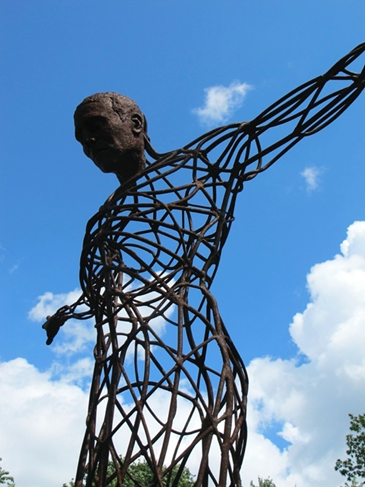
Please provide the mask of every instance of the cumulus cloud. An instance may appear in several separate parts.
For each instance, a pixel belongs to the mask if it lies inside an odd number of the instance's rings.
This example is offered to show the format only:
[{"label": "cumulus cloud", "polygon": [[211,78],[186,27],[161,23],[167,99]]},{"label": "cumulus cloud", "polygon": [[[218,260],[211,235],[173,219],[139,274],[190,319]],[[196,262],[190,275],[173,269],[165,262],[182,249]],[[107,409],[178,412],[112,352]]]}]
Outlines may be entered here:
[{"label": "cumulus cloud", "polygon": [[[83,352],[91,348],[91,344],[95,342],[96,334],[92,320],[78,321],[70,319],[61,329],[51,349],[59,355],[66,354],[71,354]],[[55,294],[51,292],[47,292],[38,297],[38,303],[28,312],[28,317],[31,321],[38,322],[44,322],[46,317],[53,314],[61,307],[65,305],[70,305],[77,301],[81,294],[81,290],[77,288],[68,293]]]},{"label": "cumulus cloud", "polygon": [[193,113],[197,114],[200,122],[207,125],[223,122],[229,119],[233,112],[240,108],[249,90],[251,90],[252,86],[246,83],[240,83],[236,80],[227,87],[219,85],[210,87],[205,89],[205,97],[204,106],[193,110]]},{"label": "cumulus cloud", "polygon": [[[271,476],[278,487],[292,487],[296,485],[302,487],[333,487],[341,484],[341,477],[333,469],[336,458],[345,458],[345,436],[348,431],[348,413],[364,413],[365,369],[365,222],[356,222],[348,228],[347,238],[341,245],[341,252],[332,259],[314,266],[307,277],[310,300],[304,312],[295,315],[289,329],[291,337],[299,349],[299,355],[306,357],[304,362],[297,357],[291,360],[271,359],[267,357],[254,359],[248,368],[251,383],[249,418],[251,435],[245,461],[244,476],[247,483],[252,478]],[[289,443],[287,447],[279,449],[272,440],[268,443],[265,433],[275,424],[279,435]],[[264,462],[258,462],[260,452],[267,452],[269,456]]]},{"label": "cumulus cloud", "polygon": [[52,377],[52,380],[58,380],[62,379],[62,382],[68,384],[74,384],[78,386],[83,388],[83,390],[87,390],[90,384],[93,370],[94,366],[94,361],[90,353],[90,356],[82,358],[73,363],[69,363],[65,364],[58,361],[53,363],[49,371]]},{"label": "cumulus cloud", "polygon": [[51,292],[47,292],[37,298],[39,302],[32,308],[28,314],[28,318],[32,321],[39,322],[45,321],[46,316],[54,314],[59,308],[65,305],[70,305],[77,301],[81,294],[81,290],[76,288],[76,289],[68,293],[55,294]]},{"label": "cumulus cloud", "polygon": [[314,166],[310,166],[312,167],[306,167],[300,174],[304,179],[306,184],[306,188],[308,192],[311,192],[317,190],[319,186],[319,182],[320,176],[323,172],[318,168]]},{"label": "cumulus cloud", "polygon": [[17,487],[57,487],[74,477],[79,450],[84,431],[85,415],[87,408],[88,395],[79,387],[62,379],[54,380],[51,372],[41,372],[21,357],[8,362],[0,363],[0,448],[3,464],[15,479]]}]

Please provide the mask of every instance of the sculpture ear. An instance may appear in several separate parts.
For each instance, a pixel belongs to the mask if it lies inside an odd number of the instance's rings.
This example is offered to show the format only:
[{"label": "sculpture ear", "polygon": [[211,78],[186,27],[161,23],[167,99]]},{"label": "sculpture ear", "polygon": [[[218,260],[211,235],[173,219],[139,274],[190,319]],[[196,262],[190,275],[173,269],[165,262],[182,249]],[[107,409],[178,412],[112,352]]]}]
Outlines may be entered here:
[{"label": "sculpture ear", "polygon": [[137,135],[143,131],[143,118],[140,114],[136,113],[134,114],[133,114],[131,118],[132,126],[132,132],[136,135]]}]

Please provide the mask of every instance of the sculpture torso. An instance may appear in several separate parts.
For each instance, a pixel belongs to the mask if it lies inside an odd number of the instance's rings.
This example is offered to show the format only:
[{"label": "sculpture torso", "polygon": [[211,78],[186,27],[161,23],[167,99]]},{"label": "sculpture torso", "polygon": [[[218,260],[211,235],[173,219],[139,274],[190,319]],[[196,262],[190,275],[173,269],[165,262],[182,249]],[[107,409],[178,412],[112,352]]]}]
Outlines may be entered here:
[{"label": "sculpture torso", "polygon": [[[123,418],[118,425],[121,441],[133,432],[130,450],[123,449],[127,463],[140,455],[134,439],[137,431],[140,436],[153,432],[145,457],[159,454],[159,463],[173,465],[181,455],[191,456],[192,463],[199,460],[198,477],[202,479],[206,475],[207,461],[213,477],[221,479],[224,486],[228,463],[233,461],[232,456],[243,457],[245,429],[238,436],[235,432],[243,425],[247,380],[243,364],[232,343],[222,322],[216,302],[209,289],[219,262],[220,251],[225,242],[233,217],[233,207],[236,194],[241,188],[231,171],[225,180],[218,167],[209,163],[202,152],[189,150],[181,153],[180,161],[174,153],[174,164],[169,164],[169,159],[148,166],[134,186],[118,188],[88,223],[81,260],[80,277],[86,301],[94,309],[98,334],[95,356],[102,377],[105,364],[113,364],[115,391],[107,401],[121,401],[129,407],[133,426]],[[213,440],[210,433],[219,429],[226,431],[227,442],[221,446],[216,433]],[[223,459],[222,468],[208,454],[209,447],[212,455]],[[166,408],[149,409],[154,402],[163,402]],[[239,485],[239,474],[234,472],[235,484]],[[101,386],[97,396],[102,397],[105,389]],[[180,444],[183,433],[189,439]],[[180,413],[176,416],[176,404],[180,405]],[[227,390],[232,397],[227,401]]]},{"label": "sculpture torso", "polygon": [[122,300],[144,296],[153,291],[169,294],[171,302],[181,286],[202,286],[209,289],[218,264],[220,251],[223,246],[233,218],[233,205],[237,188],[237,180],[230,174],[224,180],[218,166],[209,163],[202,152],[191,150],[181,154],[181,159],[170,164],[168,160],[156,165],[149,165],[133,187],[119,188],[106,202],[88,223],[81,262],[81,284],[92,305],[96,305],[106,286],[105,279],[112,268],[114,273],[114,283],[112,287]]}]

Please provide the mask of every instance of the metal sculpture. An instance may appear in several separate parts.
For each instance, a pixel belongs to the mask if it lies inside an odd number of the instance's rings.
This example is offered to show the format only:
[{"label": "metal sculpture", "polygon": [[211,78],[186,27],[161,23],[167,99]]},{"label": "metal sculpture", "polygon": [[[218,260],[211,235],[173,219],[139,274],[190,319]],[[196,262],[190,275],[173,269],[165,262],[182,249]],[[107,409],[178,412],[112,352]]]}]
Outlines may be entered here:
[{"label": "metal sculpture", "polygon": [[[98,94],[86,99],[75,111],[76,138],[82,143],[85,152],[103,172],[115,172],[121,184],[88,223],[81,257],[80,278],[83,294],[75,304],[63,307],[43,325],[51,343],[59,328],[70,318],[85,319],[95,317],[97,340],[86,432],[82,446],[76,478],[76,486],[125,485],[140,485],[127,468],[134,462],[143,458],[151,468],[154,486],[178,486],[180,473],[192,458],[198,464],[194,486],[241,486],[240,471],[247,438],[245,417],[248,381],[244,365],[221,319],[217,303],[210,290],[233,219],[236,198],[244,183],[267,169],[300,140],[319,131],[336,119],[359,95],[365,86],[365,67],[359,75],[348,68],[365,50],[363,43],[338,62],[326,73],[302,85],[276,102],[251,122],[231,124],[207,133],[181,149],[163,154],[154,151],[146,134],[146,122],[138,107],[130,99],[111,93]],[[275,128],[287,130],[284,135],[266,143],[264,135]],[[112,474],[107,472],[110,461],[114,466]],[[145,151],[152,160],[145,161]]]}]

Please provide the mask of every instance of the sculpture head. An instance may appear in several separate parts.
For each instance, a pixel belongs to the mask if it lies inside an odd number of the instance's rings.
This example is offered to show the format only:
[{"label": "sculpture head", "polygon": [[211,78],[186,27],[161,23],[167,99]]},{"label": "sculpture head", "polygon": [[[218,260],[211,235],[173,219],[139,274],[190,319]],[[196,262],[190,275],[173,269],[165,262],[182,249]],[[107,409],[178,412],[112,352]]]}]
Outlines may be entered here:
[{"label": "sculpture head", "polygon": [[82,144],[84,152],[95,164],[100,170],[106,173],[115,173],[121,182],[129,179],[138,174],[145,166],[144,144],[146,132],[146,124],[144,116],[134,101],[127,97],[115,93],[107,92],[93,95],[87,98],[77,107],[74,115],[75,127],[75,137]]}]

